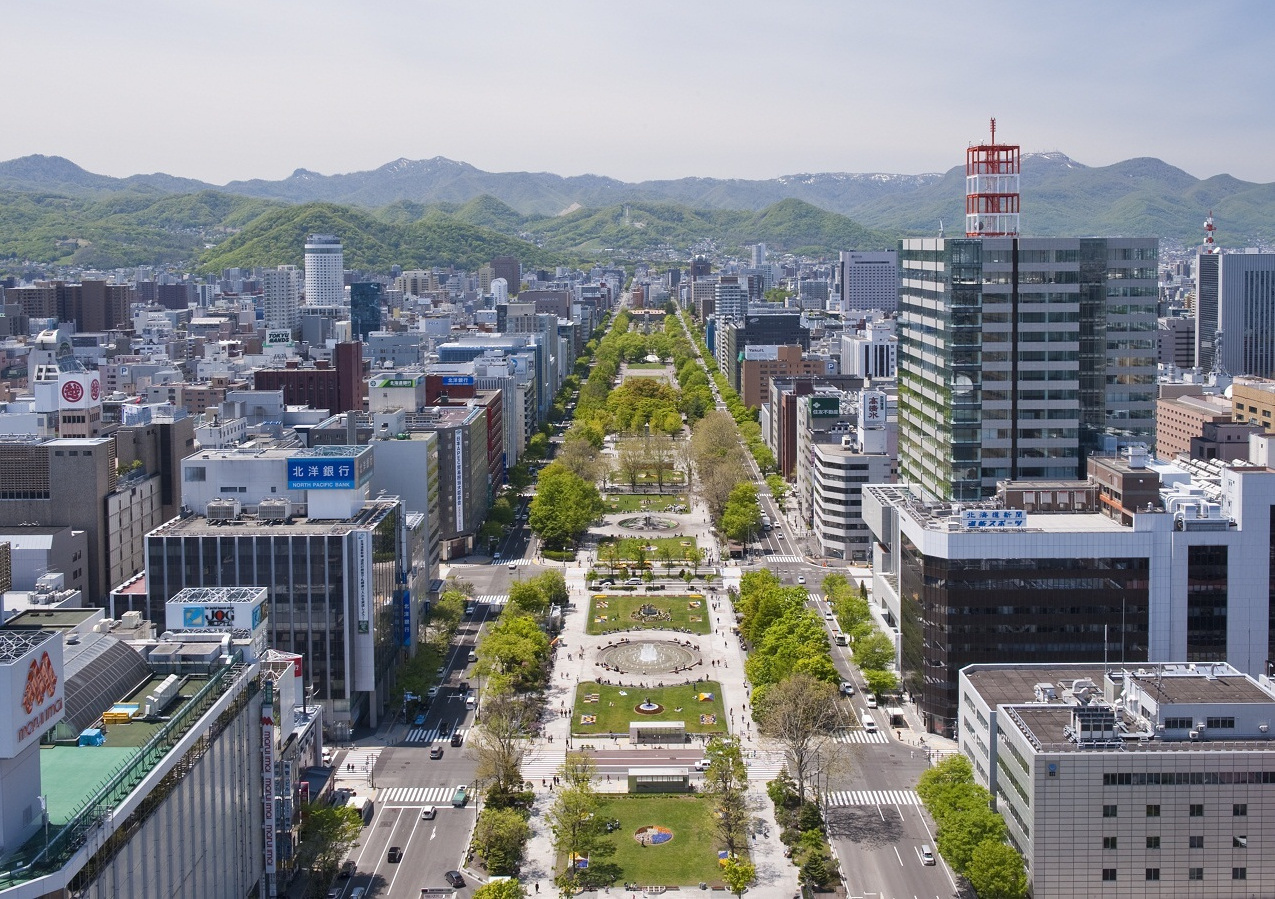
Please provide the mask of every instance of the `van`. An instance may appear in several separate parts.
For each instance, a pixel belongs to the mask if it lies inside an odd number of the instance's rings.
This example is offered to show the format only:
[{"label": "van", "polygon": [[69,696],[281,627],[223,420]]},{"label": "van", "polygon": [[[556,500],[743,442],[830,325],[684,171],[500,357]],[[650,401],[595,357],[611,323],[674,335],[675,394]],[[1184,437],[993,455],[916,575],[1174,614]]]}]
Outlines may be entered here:
[{"label": "van", "polygon": [[849,641],[848,636],[844,633],[837,633],[834,638],[837,646],[848,646]]},{"label": "van", "polygon": [[471,693],[465,697],[465,703],[467,710],[474,710],[476,707],[476,698],[475,694]]},{"label": "van", "polygon": [[772,522],[768,515],[763,513],[761,517],[761,521],[763,530],[768,531],[772,530],[773,526]]},{"label": "van", "polygon": [[930,846],[926,845],[922,845],[920,848],[920,854],[923,865],[930,866],[937,864]]},{"label": "van", "polygon": [[863,718],[863,728],[866,734],[876,734],[878,731],[878,727],[876,721],[871,717],[865,714]]}]

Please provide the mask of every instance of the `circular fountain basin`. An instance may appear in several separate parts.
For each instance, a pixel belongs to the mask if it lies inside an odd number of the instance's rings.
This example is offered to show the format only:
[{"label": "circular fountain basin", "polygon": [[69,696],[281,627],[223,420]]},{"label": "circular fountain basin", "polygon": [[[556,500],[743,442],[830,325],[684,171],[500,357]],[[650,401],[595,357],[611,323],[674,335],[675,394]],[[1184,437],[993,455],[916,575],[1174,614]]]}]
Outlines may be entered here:
[{"label": "circular fountain basin", "polygon": [[604,648],[599,655],[602,662],[626,674],[662,674],[689,667],[702,659],[699,650],[666,641],[643,640]]}]

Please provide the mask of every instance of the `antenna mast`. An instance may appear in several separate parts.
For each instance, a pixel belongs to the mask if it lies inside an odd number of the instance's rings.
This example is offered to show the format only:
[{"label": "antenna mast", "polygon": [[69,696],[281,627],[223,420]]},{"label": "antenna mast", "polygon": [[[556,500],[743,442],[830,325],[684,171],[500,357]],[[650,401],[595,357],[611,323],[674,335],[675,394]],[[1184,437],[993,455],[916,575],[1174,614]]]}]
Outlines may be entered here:
[{"label": "antenna mast", "polygon": [[996,121],[994,117],[990,120],[991,142],[967,148],[966,173],[966,237],[1017,237],[1019,232],[1021,151],[1019,145],[997,144],[996,139]]}]

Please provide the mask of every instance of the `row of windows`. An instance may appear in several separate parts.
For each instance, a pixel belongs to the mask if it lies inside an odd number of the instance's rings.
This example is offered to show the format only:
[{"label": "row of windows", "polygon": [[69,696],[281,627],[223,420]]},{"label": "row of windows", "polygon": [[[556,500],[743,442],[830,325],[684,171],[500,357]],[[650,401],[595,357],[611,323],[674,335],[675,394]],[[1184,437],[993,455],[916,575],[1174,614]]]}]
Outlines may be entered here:
[{"label": "row of windows", "polygon": [[[1204,880],[1204,867],[1199,867],[1188,868],[1188,880],[1200,881]],[[1161,877],[1161,868],[1145,868],[1145,877],[1146,881],[1159,881]],[[1247,869],[1244,867],[1232,867],[1231,880],[1247,880]],[[1117,868],[1103,868],[1102,873],[1102,881],[1117,881]]]},{"label": "row of windows", "polygon": [[[1133,786],[1166,785],[1275,784],[1275,771],[1243,771],[1197,772],[1173,772],[1103,773],[1103,786],[1135,785]],[[1226,725],[1213,725],[1210,718],[1209,727],[1226,727]],[[1172,726],[1166,722],[1166,729]],[[1230,727],[1234,727],[1233,720]]]},{"label": "row of windows", "polygon": [[[1172,729],[1189,730],[1196,726],[1194,719],[1187,717],[1172,717],[1164,719],[1164,729],[1174,730]],[[1235,721],[1234,717],[1208,717],[1206,721],[1206,727],[1213,729],[1235,729]],[[1106,776],[1104,774],[1104,783]]]},{"label": "row of windows", "polygon": [[[1118,817],[1118,804],[1104,804],[1102,815],[1105,819]],[[1232,813],[1233,817],[1247,817],[1247,803],[1233,803]],[[1146,817],[1161,817],[1162,806],[1158,804],[1147,804],[1145,808]],[[1188,804],[1189,817],[1204,817],[1204,804]]]},{"label": "row of windows", "polygon": [[[1188,837],[1188,849],[1200,849],[1205,848],[1203,835],[1193,835]],[[1102,837],[1103,850],[1116,850],[1118,846],[1118,838],[1114,836]],[[1161,836],[1146,836],[1145,841],[1146,849],[1161,849]],[[1233,835],[1232,840],[1232,848],[1247,848],[1247,835]]]}]

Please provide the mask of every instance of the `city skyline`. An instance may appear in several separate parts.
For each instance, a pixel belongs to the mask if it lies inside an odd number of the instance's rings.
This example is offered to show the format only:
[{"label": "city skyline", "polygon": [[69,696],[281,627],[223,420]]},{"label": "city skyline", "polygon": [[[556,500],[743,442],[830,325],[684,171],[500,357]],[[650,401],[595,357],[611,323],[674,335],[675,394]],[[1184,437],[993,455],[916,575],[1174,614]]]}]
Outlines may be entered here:
[{"label": "city skyline", "polygon": [[[569,0],[551,10],[504,2],[429,8],[391,1],[369,10],[331,3],[195,6],[140,3],[124,16],[81,0],[11,9],[13,33],[54,35],[62,49],[60,65],[49,66],[47,41],[16,41],[10,55],[13,71],[41,72],[21,87],[26,122],[0,136],[0,159],[38,153],[67,157],[88,170],[118,177],[155,171],[217,183],[253,178],[279,179],[300,168],[331,174],[373,169],[392,159],[446,157],[489,171],[547,171],[563,175],[591,173],[631,181],[682,177],[769,178],[808,172],[941,173],[960,163],[960,147],[987,138],[987,118],[997,116],[1000,136],[1030,152],[1059,151],[1090,167],[1151,155],[1203,179],[1220,173],[1259,183],[1275,182],[1275,162],[1268,155],[1272,95],[1265,9],[1254,2],[1233,3],[1203,17],[1196,3],[1112,6],[1086,0],[1061,7],[1025,7],[995,0],[971,11],[937,2],[898,8],[849,3],[647,5],[641,13]],[[322,141],[312,140],[316,91],[331,119]]]}]

